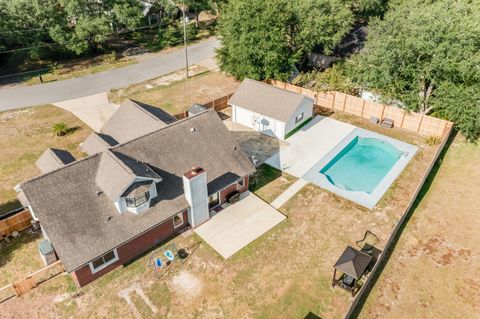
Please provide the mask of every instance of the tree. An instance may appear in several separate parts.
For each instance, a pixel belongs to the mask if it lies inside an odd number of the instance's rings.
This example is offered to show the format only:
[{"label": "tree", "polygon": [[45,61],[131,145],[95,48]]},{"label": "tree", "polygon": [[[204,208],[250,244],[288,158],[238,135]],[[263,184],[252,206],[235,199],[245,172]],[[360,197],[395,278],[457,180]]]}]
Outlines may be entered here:
[{"label": "tree", "polygon": [[[478,114],[478,101],[472,101],[470,96],[459,94],[454,103],[451,92],[467,93],[480,84],[480,26],[480,6],[469,0],[441,0],[437,1],[415,0],[402,2],[390,9],[383,20],[378,19],[372,22],[369,28],[369,35],[364,49],[351,60],[351,74],[357,81],[370,88],[378,91],[385,97],[403,101],[408,108],[426,114],[439,110],[438,114],[457,121],[458,128],[478,125],[478,119],[472,114]],[[471,139],[478,135],[478,129],[469,129],[465,132]],[[470,116],[458,116],[464,111]]]},{"label": "tree", "polygon": [[279,0],[258,1],[254,0],[231,0],[220,8],[219,29],[222,45],[218,51],[218,55],[221,68],[239,78],[250,77],[256,79],[287,79],[292,70],[293,65],[314,48],[320,48],[326,53],[330,52],[349,30],[353,21],[353,15],[346,5],[342,4],[339,0],[301,0],[297,1]]}]

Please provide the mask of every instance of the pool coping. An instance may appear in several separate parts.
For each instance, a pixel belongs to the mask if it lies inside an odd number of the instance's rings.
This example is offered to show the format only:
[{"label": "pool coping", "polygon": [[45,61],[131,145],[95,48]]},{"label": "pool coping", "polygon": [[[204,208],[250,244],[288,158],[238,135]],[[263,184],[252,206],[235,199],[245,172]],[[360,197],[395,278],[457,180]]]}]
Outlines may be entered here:
[{"label": "pool coping", "polygon": [[[416,153],[418,149],[418,147],[381,134],[370,131],[360,128],[356,128],[350,133],[305,173],[301,178],[305,180],[314,183],[323,188],[331,192],[356,203],[369,209],[373,209],[393,183],[405,168]],[[357,136],[365,138],[374,138],[383,140],[391,144],[401,151],[408,154],[405,156],[401,156],[399,160],[394,164],[390,170],[370,194],[360,191],[348,191],[332,184],[323,173],[319,171],[324,167]]]}]

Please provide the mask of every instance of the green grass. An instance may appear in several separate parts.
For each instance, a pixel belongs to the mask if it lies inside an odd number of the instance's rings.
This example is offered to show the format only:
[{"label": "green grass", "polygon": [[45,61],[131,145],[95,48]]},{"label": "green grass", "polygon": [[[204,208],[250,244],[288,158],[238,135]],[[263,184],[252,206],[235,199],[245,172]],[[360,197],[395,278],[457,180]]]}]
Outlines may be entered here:
[{"label": "green grass", "polygon": [[298,179],[293,176],[276,169],[266,164],[263,164],[257,168],[257,172],[255,174],[251,179],[250,184],[250,190],[265,201],[270,203],[286,190],[290,186]]},{"label": "green grass", "polygon": [[300,130],[310,122],[315,117],[310,117],[310,118],[306,120],[294,129],[285,135],[285,139],[293,135]]}]

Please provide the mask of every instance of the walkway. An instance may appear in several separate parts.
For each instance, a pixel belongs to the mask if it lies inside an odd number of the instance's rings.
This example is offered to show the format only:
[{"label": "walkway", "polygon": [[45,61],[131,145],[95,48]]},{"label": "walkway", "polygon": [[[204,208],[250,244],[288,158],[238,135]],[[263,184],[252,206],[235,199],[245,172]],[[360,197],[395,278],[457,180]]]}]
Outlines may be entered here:
[{"label": "walkway", "polygon": [[274,208],[278,209],[297,193],[297,192],[305,186],[308,182],[300,178],[275,199],[271,204]]},{"label": "walkway", "polygon": [[[15,87],[8,87],[0,88],[0,111],[16,109],[24,107],[58,102],[82,97],[108,91],[112,89],[141,82],[176,71],[184,67],[185,63],[184,49],[178,49],[173,52],[166,54],[135,64],[121,68],[76,78],[31,86]],[[199,43],[189,46],[189,63],[192,65],[209,58],[215,56],[215,50],[219,45],[219,41],[215,38],[211,38]]]}]

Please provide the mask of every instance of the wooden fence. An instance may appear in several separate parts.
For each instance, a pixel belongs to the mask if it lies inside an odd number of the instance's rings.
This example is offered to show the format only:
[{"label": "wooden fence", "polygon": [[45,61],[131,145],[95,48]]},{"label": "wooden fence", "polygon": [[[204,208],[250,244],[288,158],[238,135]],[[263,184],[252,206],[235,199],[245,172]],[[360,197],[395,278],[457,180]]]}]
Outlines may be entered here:
[{"label": "wooden fence", "polygon": [[34,288],[38,285],[64,272],[63,263],[59,260],[31,274],[25,278],[21,280],[0,288],[0,303],[10,299],[16,296],[20,296],[26,293]]},{"label": "wooden fence", "polygon": [[407,220],[407,217],[411,211],[418,196],[427,179],[443,151],[446,144],[452,132],[452,127],[449,127],[445,133],[440,144],[437,149],[433,159],[430,163],[428,168],[423,175],[421,180],[410,200],[401,217],[390,236],[382,252],[379,256],[373,268],[365,282],[358,292],[345,317],[347,319],[356,318],[361,310],[365,301],[380,275],[383,268],[388,261],[390,255],[395,247],[397,241],[401,234]]},{"label": "wooden fence", "polygon": [[446,135],[449,129],[453,126],[452,122],[430,116],[408,111],[394,106],[381,104],[343,93],[334,91],[318,92],[283,82],[273,80],[268,82],[277,87],[290,91],[303,94],[313,98],[317,106],[324,108],[347,113],[368,119],[375,117],[381,120],[385,118],[393,119],[394,123],[394,127],[400,128],[417,133],[423,136],[432,136],[441,137]]},{"label": "wooden fence", "polygon": [[[228,107],[228,101],[233,94],[234,93],[227,95],[213,100],[207,103],[203,104],[203,105],[206,109],[210,109],[212,108],[217,112],[222,110]],[[182,119],[188,117],[188,111],[183,111],[185,112],[180,113],[173,115],[178,119]]]},{"label": "wooden fence", "polygon": [[4,219],[0,221],[0,234],[9,235],[15,231],[21,231],[31,226],[32,217],[29,210],[24,210],[20,212]]}]

